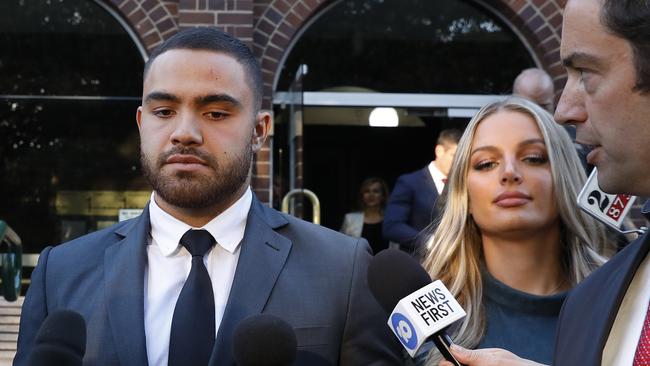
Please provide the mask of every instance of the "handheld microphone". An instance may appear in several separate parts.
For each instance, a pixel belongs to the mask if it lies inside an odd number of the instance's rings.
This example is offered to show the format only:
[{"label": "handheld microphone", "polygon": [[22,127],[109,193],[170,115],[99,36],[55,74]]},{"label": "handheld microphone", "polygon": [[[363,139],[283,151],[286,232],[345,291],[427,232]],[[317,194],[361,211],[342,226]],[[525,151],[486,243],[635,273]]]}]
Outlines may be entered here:
[{"label": "handheld microphone", "polygon": [[234,332],[233,339],[233,355],[238,366],[285,366],[290,365],[295,361],[297,350],[297,341],[295,333],[292,327],[286,322],[280,318],[269,314],[258,314],[250,317],[242,321],[237,327]]},{"label": "handheld microphone", "polygon": [[45,320],[35,338],[35,347],[30,358],[29,366],[81,366],[86,346],[86,325],[82,316],[77,312],[69,310],[58,310],[51,313]]},{"label": "handheld microphone", "polygon": [[445,329],[454,322],[466,316],[465,311],[446,288],[439,279],[433,283],[427,272],[409,255],[399,250],[389,249],[380,252],[372,259],[368,269],[368,281],[371,292],[386,311],[391,314],[388,321],[388,325],[410,355],[414,357],[429,350],[429,347],[422,347],[431,339],[445,359],[457,366],[462,366],[453,356],[449,349],[452,343],[451,338],[446,334]]}]

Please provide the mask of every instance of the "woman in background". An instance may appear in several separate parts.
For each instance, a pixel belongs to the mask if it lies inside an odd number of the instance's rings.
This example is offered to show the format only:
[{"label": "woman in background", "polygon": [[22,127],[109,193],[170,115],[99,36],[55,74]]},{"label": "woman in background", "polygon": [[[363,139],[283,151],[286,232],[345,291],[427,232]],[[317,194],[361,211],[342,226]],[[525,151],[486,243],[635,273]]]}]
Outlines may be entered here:
[{"label": "woman in background", "polygon": [[[455,343],[467,348],[503,348],[521,357],[539,362],[551,363],[555,332],[560,309],[568,291],[605,261],[599,252],[604,246],[604,234],[602,226],[577,208],[576,198],[586,178],[575,149],[566,131],[554,122],[550,114],[535,104],[520,98],[509,98],[483,107],[470,122],[458,146],[449,178],[447,201],[437,229],[427,242],[428,253],[423,264],[433,279],[441,279],[467,312],[467,316],[456,324],[452,337]],[[426,365],[438,365],[441,355],[435,349],[429,355]]]},{"label": "woman in background", "polygon": [[356,237],[363,237],[369,242],[374,254],[388,247],[389,242],[382,237],[382,227],[384,215],[384,211],[389,193],[387,184],[383,179],[375,177],[371,177],[364,180],[361,185],[360,192],[360,205],[363,211],[347,213],[344,218],[342,227],[340,231],[345,234]]}]

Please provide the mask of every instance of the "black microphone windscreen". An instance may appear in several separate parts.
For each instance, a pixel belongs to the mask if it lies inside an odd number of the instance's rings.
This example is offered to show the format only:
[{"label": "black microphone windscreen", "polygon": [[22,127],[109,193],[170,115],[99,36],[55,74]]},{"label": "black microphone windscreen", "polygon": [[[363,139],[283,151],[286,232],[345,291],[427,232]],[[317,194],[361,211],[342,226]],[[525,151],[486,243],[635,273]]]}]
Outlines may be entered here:
[{"label": "black microphone windscreen", "polygon": [[311,352],[302,350],[297,352],[297,355],[295,361],[291,366],[332,366],[334,365],[322,356],[318,354]]},{"label": "black microphone windscreen", "polygon": [[85,352],[86,342],[86,325],[84,319],[79,313],[69,310],[58,310],[51,313],[45,320],[36,336],[34,350],[30,357],[30,366],[37,366],[54,365],[63,366],[81,366]]},{"label": "black microphone windscreen", "polygon": [[403,298],[432,282],[429,275],[415,259],[408,254],[398,249],[386,249],[374,256],[369,265],[368,270],[368,284],[371,291],[374,296],[387,313],[391,313],[399,301]]},{"label": "black microphone windscreen", "polygon": [[248,318],[242,321],[237,327],[234,332],[233,339],[233,352],[235,360],[238,366],[284,366],[292,364],[296,356],[297,348],[297,342],[295,333],[292,327],[286,322],[280,318],[269,314],[259,314]]}]

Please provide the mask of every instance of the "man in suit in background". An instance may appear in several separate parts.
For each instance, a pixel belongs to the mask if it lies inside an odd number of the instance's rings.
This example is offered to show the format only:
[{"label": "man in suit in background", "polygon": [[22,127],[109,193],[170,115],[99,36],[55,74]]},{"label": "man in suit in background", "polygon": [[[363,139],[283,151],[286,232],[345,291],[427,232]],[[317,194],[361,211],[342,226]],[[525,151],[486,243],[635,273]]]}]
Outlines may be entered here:
[{"label": "man in suit in background", "polygon": [[262,147],[271,124],[269,113],[260,111],[262,95],[262,73],[252,53],[242,42],[214,28],[194,28],[177,33],[154,51],[145,66],[142,105],[137,112],[137,124],[140,132],[142,168],[153,189],[152,198],[141,216],[42,252],[23,306],[15,365],[26,365],[34,346],[34,337],[47,315],[60,308],[78,311],[87,323],[87,342],[84,365],[233,365],[232,335],[234,330],[243,319],[263,312],[281,317],[295,329],[299,350],[342,366],[399,364],[400,348],[385,323],[385,315],[368,290],[365,273],[371,257],[367,243],[277,212],[260,204],[249,188],[253,155]]},{"label": "man in suit in background", "polygon": [[[568,71],[568,79],[555,114],[557,122],[576,125],[576,141],[593,147],[586,159],[597,167],[600,188],[609,193],[621,193],[650,198],[650,178],[648,162],[650,155],[650,2],[646,0],[569,0],[564,10],[561,49],[562,60]],[[590,365],[650,365],[650,236],[647,232],[626,247],[571,291],[563,307],[558,324],[553,366]],[[455,349],[460,362],[470,365],[525,365],[530,363],[502,350],[483,350],[471,351]],[[650,219],[650,205],[647,201],[642,212]]]},{"label": "man in suit in background", "polygon": [[400,244],[400,249],[413,254],[417,253],[420,245],[417,239],[418,234],[431,223],[437,214],[435,208],[436,201],[443,189],[462,131],[455,129],[448,129],[440,132],[435,148],[435,159],[427,166],[414,172],[402,175],[398,179],[388,201],[384,217],[383,232],[384,238]]}]

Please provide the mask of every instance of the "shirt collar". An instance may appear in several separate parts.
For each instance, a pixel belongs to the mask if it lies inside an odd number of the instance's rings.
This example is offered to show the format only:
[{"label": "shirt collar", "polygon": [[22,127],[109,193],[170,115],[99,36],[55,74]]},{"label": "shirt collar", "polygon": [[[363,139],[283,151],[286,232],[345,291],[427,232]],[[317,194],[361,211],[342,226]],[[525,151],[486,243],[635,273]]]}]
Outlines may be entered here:
[{"label": "shirt collar", "polygon": [[437,168],[433,160],[428,166],[429,171],[431,175],[434,180],[438,180],[441,181],[447,177]]},{"label": "shirt collar", "polygon": [[[215,238],[217,244],[229,252],[234,253],[243,238],[248,214],[252,203],[252,193],[249,186],[243,195],[234,203],[224,211],[202,227],[193,229],[205,229]],[[179,220],[163,210],[155,203],[155,193],[153,191],[150,202],[150,208],[151,234],[154,243],[158,245],[163,255],[168,256],[175,254],[180,248],[180,240],[187,230],[194,228],[193,227]]]},{"label": "shirt collar", "polygon": [[447,177],[437,168],[434,161],[432,161],[428,166],[428,170],[431,176],[438,194],[441,194],[442,190],[444,189],[445,181]]}]

